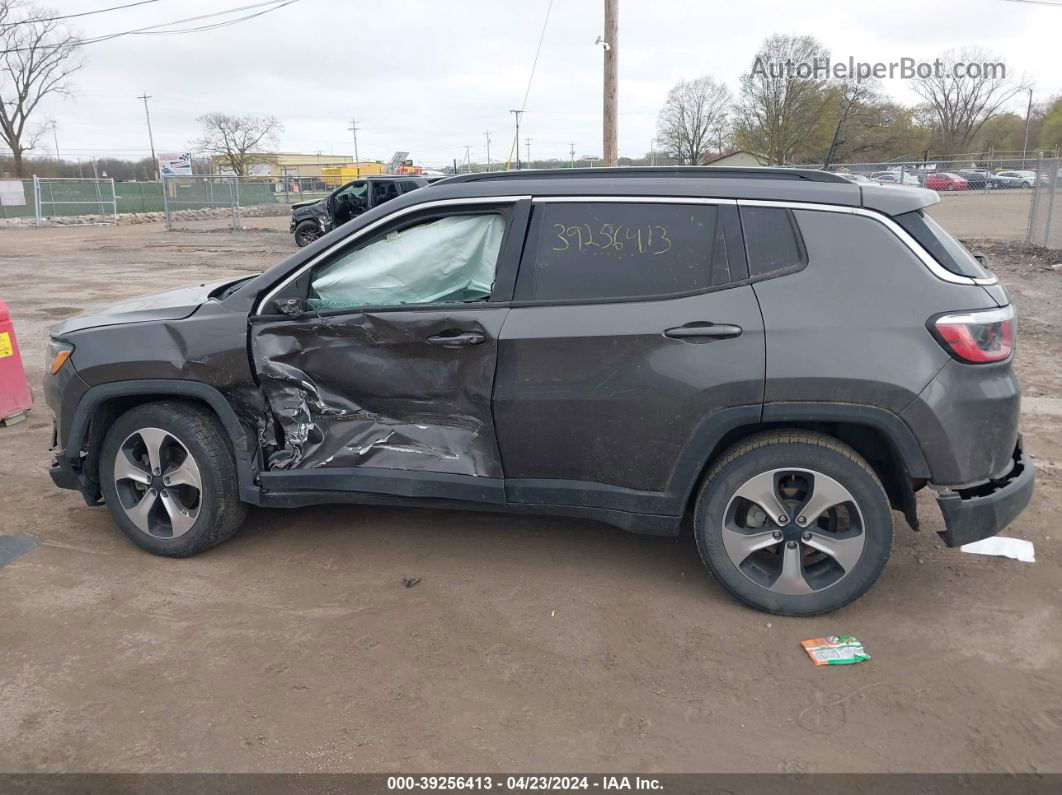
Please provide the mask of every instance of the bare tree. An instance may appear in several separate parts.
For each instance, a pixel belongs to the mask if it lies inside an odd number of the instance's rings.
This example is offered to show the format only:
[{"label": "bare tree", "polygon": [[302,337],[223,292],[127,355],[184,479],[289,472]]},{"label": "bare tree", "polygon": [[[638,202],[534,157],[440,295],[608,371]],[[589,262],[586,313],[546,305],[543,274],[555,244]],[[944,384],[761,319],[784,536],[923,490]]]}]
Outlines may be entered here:
[{"label": "bare tree", "polygon": [[203,135],[192,144],[201,153],[220,157],[236,176],[246,176],[249,165],[268,161],[269,157],[264,155],[262,150],[275,147],[277,138],[283,127],[277,117],[252,115],[234,116],[221,113],[210,113],[196,119],[203,126]]},{"label": "bare tree", "polygon": [[24,176],[23,154],[33,149],[46,128],[45,124],[31,125],[30,121],[43,99],[50,95],[70,95],[69,77],[81,66],[74,57],[78,40],[55,17],[56,13],[11,0],[0,0],[0,122],[0,137],[11,150],[13,170],[16,176]]},{"label": "bare tree", "polygon": [[712,150],[715,135],[726,116],[730,101],[729,91],[723,83],[719,83],[704,75],[691,80],[680,80],[669,92],[657,119],[657,138],[668,155],[686,164],[698,165],[707,153]]},{"label": "bare tree", "polygon": [[852,78],[838,82],[833,91],[837,98],[837,119],[831,143],[824,159],[823,168],[828,169],[838,148],[846,142],[841,136],[843,130],[848,122],[858,111],[861,105],[876,95],[877,86],[869,82],[863,82]]},{"label": "bare tree", "polygon": [[[1026,83],[1006,78],[1005,65],[1000,58],[980,48],[969,47],[956,51],[947,51],[939,60],[940,67],[928,76],[914,78],[912,88],[927,104],[934,120],[940,151],[945,154],[963,153],[987,121],[997,115],[1005,104],[1026,88]],[[976,67],[977,76],[970,75],[975,69],[970,67]],[[1003,69],[991,68],[1002,65]]]},{"label": "bare tree", "polygon": [[803,154],[813,147],[808,135],[820,126],[818,122],[825,100],[825,83],[814,70],[817,64],[825,64],[829,54],[827,49],[813,37],[774,34],[766,39],[757,53],[749,72],[741,78],[740,99],[735,138],[739,145],[767,157],[771,163],[780,165],[791,163],[798,152]]}]

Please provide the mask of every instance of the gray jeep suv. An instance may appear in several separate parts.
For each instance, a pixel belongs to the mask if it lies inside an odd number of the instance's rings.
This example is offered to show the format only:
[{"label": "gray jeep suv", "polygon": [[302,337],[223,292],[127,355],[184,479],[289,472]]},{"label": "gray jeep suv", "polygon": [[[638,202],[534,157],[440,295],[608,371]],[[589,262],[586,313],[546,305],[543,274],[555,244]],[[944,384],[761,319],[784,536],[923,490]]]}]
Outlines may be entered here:
[{"label": "gray jeep suv", "polygon": [[339,227],[259,276],[174,290],[68,320],[54,331],[46,394],[56,420],[53,481],[82,493],[89,506],[104,503],[128,538],[155,555],[188,556],[222,542],[238,529],[247,505],[290,506],[329,502],[412,505],[547,513],[596,519],[636,532],[674,536],[689,519],[704,563],[727,590],[749,605],[780,614],[814,614],[840,607],[867,591],[890,556],[895,509],[917,530],[916,491],[930,485],[944,517],[943,543],[955,546],[995,534],[1023,510],[1033,491],[1033,468],[1019,437],[1019,389],[1012,368],[1016,320],[1005,292],[977,260],[923,211],[938,198],[928,190],[852,184],[837,175],[805,170],[671,168],[499,173],[454,177],[393,200]]}]

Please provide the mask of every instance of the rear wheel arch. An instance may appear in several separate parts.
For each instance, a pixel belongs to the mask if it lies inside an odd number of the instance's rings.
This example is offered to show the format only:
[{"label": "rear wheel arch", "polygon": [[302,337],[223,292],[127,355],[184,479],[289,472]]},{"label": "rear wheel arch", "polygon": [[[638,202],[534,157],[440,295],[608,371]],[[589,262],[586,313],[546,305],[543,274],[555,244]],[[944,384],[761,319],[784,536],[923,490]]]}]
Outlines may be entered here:
[{"label": "rear wheel arch", "polygon": [[911,431],[899,417],[887,410],[850,404],[823,405],[803,404],[766,404],[762,421],[734,426],[719,437],[704,460],[698,478],[690,486],[686,501],[686,509],[692,509],[696,497],[717,461],[735,446],[752,436],[767,431],[813,431],[832,438],[850,447],[867,461],[884,487],[892,508],[903,513],[913,529],[919,529],[914,493],[924,485],[929,476],[928,466]]}]

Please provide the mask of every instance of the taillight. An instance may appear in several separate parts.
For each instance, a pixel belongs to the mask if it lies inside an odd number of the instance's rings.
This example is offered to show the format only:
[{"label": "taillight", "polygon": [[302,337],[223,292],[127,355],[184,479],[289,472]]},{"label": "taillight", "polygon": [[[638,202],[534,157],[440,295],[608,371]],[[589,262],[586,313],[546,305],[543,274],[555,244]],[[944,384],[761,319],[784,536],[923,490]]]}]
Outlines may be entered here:
[{"label": "taillight", "polygon": [[1001,308],[983,311],[973,311],[940,316],[931,322],[931,329],[938,340],[953,357],[963,362],[976,364],[998,362],[1010,356],[1013,350],[1016,333],[1016,320],[1013,305]]}]

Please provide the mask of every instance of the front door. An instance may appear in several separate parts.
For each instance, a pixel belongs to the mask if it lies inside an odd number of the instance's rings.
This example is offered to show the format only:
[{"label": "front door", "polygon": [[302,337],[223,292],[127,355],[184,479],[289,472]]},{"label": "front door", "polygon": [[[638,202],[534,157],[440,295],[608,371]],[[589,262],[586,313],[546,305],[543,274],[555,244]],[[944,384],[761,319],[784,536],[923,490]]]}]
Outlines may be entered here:
[{"label": "front door", "polygon": [[[409,208],[354,235],[282,287],[277,296],[306,307],[295,319],[275,313],[275,301],[252,321],[252,351],[259,379],[279,429],[277,447],[269,454],[263,485],[276,484],[275,473],[317,473],[301,487],[387,492],[415,496],[454,496],[454,492],[432,493],[431,482],[451,484],[464,478],[501,479],[501,468],[491,410],[498,336],[506,315],[528,211],[527,202],[495,201],[481,205],[435,205],[425,209]],[[426,474],[444,475],[433,482]]]},{"label": "front door", "polygon": [[512,308],[501,337],[495,399],[495,419],[506,470],[506,492],[512,502],[586,506],[665,515],[681,512],[681,501],[711,449],[699,449],[725,415],[759,419],[765,372],[763,322],[747,273],[735,203],[691,200],[556,199],[536,202]]},{"label": "front door", "polygon": [[340,226],[369,209],[369,185],[367,181],[359,180],[348,184],[330,196],[329,203],[334,228]]}]

